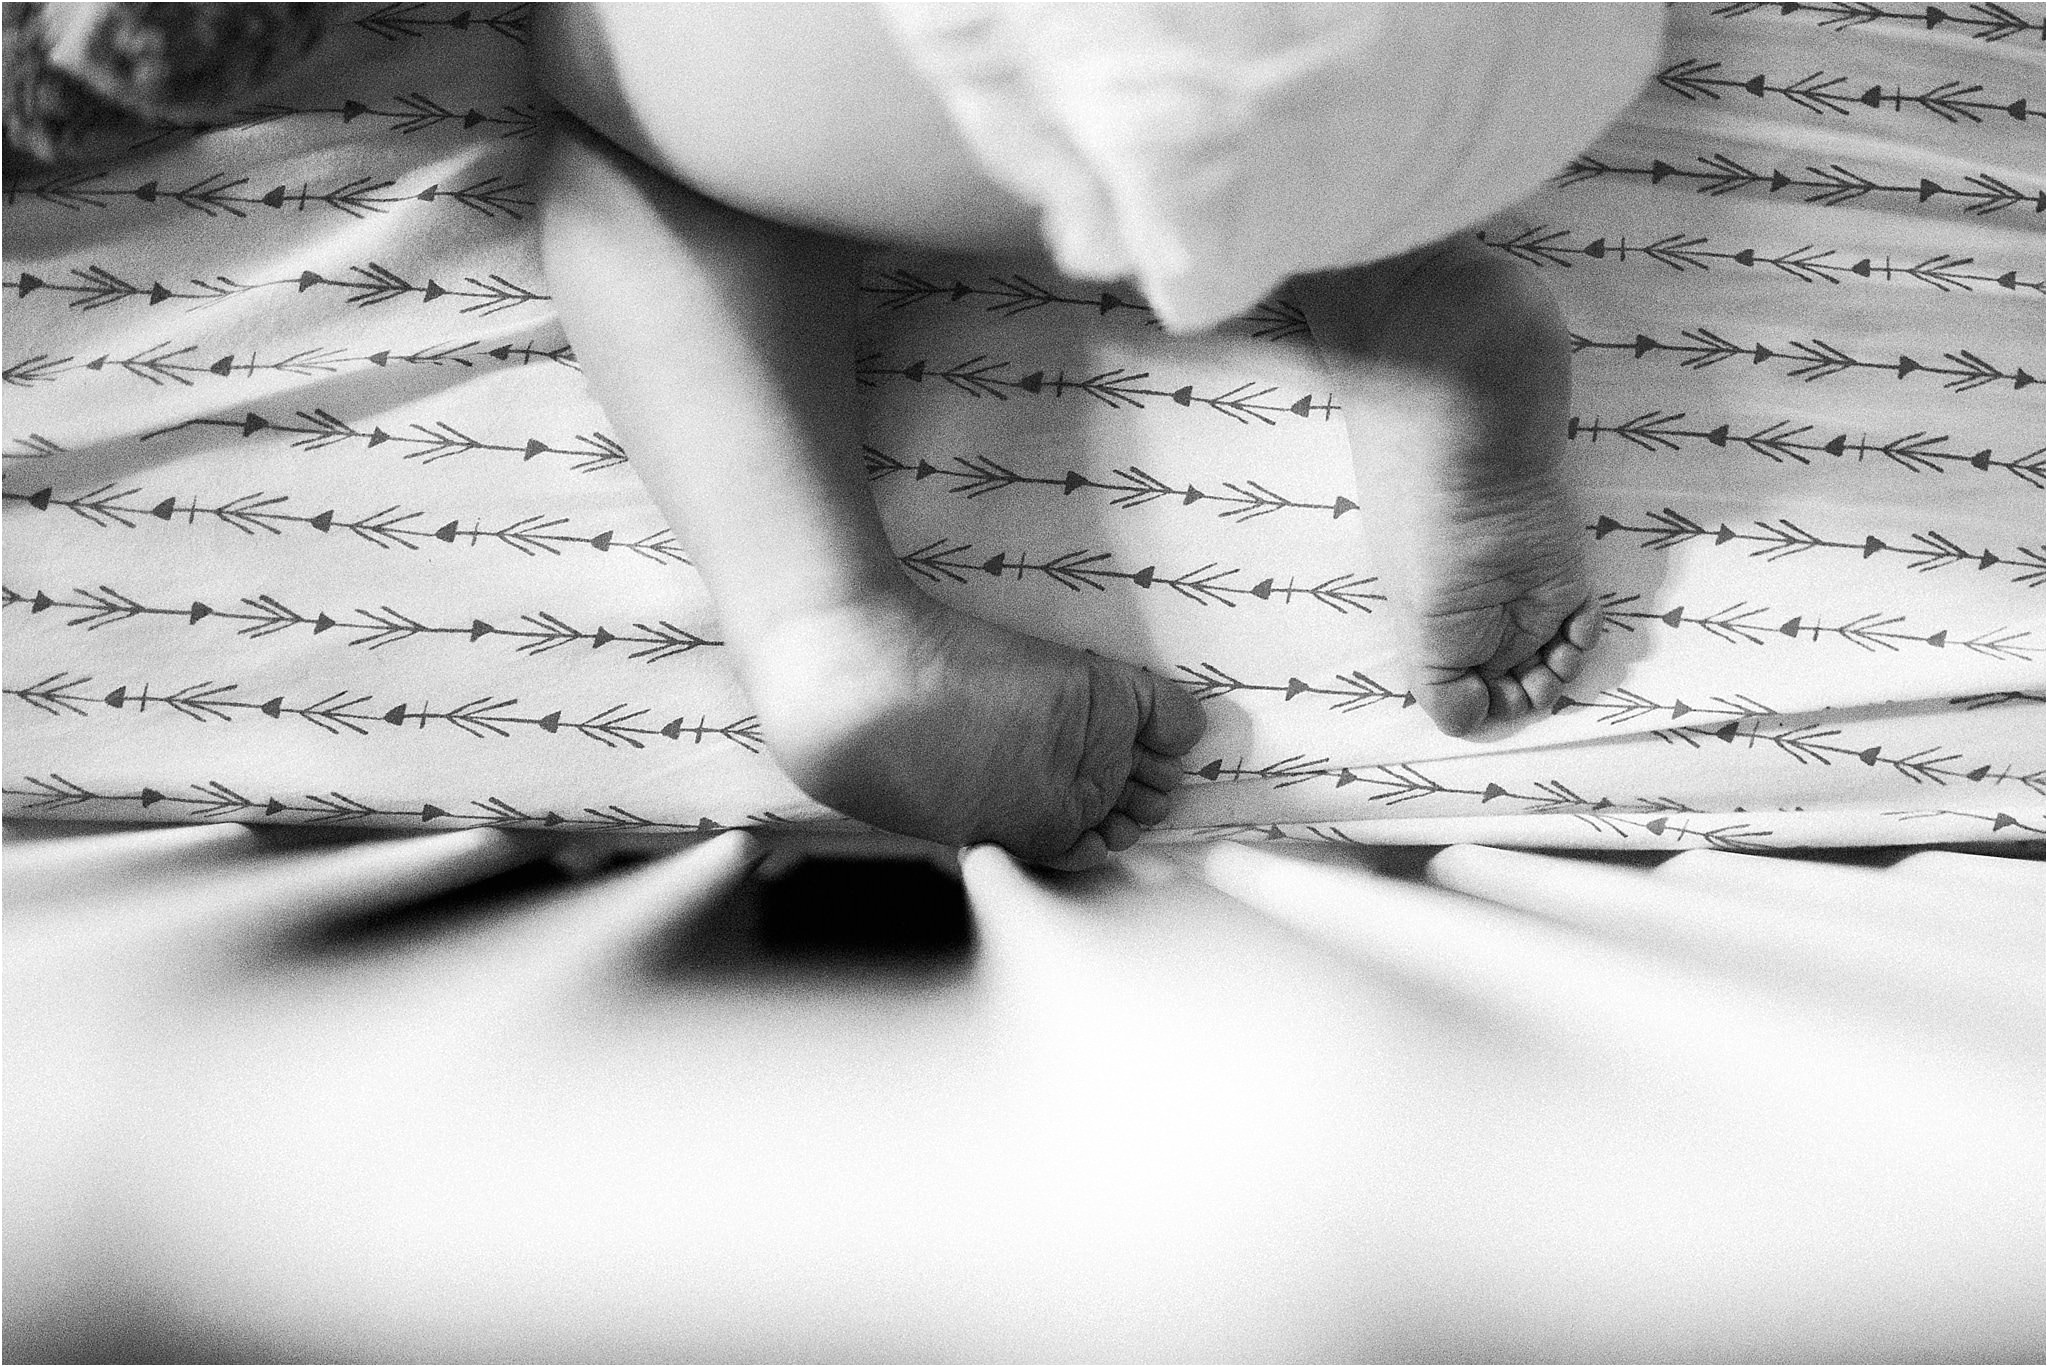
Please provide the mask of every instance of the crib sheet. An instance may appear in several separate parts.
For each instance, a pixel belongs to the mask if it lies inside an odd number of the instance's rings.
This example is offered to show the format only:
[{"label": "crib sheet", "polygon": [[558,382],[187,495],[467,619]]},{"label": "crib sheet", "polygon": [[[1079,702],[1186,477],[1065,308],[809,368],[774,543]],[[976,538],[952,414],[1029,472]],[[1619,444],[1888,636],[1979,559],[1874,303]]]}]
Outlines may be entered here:
[{"label": "crib sheet", "polygon": [[[1609,629],[1553,713],[1481,743],[1436,734],[1405,692],[1334,398],[1296,309],[1283,295],[1208,338],[1169,338],[1134,293],[987,262],[891,254],[865,274],[863,458],[905,569],[939,598],[1031,632],[1144,663],[1195,690],[1211,721],[1166,838],[1729,848],[2042,838],[2043,830],[2043,7],[1852,3],[1675,6],[1659,75],[1625,120],[1538,196],[1480,230],[1489,246],[1538,266],[1564,302],[1577,358],[1569,443]],[[527,5],[351,6],[321,56],[272,99],[216,129],[166,127],[119,163],[13,176],[5,190],[4,678],[6,810],[35,816],[652,833],[838,821],[779,775],[725,661],[710,603],[586,390],[538,269],[529,161],[549,111],[526,73]]]}]

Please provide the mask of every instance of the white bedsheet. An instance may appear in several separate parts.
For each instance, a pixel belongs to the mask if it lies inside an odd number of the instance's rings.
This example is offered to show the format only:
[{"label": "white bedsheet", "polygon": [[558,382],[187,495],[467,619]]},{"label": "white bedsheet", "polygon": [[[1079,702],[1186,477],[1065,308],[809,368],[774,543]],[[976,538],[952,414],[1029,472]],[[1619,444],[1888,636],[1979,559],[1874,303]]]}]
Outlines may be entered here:
[{"label": "white bedsheet", "polygon": [[[1544,268],[1579,340],[1571,445],[1610,630],[1556,713],[1480,744],[1443,738],[1406,701],[1331,388],[1284,297],[1206,339],[1168,338],[1135,296],[972,261],[892,257],[872,263],[864,354],[865,459],[905,566],[935,594],[994,620],[1145,663],[1199,691],[1212,722],[1166,839],[1240,835],[1348,840],[1722,848],[2040,838],[2043,832],[2042,7],[1795,4],[1676,8],[1659,77],[1625,120],[1548,190],[1485,227],[1485,240]],[[832,819],[779,775],[724,660],[709,601],[586,392],[538,272],[528,162],[545,109],[523,70],[524,5],[356,7],[312,68],[237,128],[167,134],[122,163],[12,179],[5,222],[5,697],[7,810],[50,817],[659,831]]]}]

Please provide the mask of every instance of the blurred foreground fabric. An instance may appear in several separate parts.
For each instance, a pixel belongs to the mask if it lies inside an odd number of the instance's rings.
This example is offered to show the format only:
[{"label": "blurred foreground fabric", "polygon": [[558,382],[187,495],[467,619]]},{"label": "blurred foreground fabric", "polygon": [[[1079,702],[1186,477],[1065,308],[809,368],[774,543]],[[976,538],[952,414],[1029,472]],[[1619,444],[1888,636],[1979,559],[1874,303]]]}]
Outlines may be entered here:
[{"label": "blurred foreground fabric", "polygon": [[774,933],[749,873],[765,846],[737,832],[643,865],[575,882],[518,867],[547,852],[532,836],[489,830],[349,842],[221,824],[33,840],[11,830],[6,859],[5,1350],[10,1361],[2041,1361],[2043,1349],[2043,882],[2040,862],[1938,851],[1848,865],[1697,850],[1649,863],[1461,847],[1413,856],[1230,844],[1132,855],[1102,875],[1038,878],[986,846],[963,856],[969,913],[902,939],[912,907],[821,905],[824,938]]}]

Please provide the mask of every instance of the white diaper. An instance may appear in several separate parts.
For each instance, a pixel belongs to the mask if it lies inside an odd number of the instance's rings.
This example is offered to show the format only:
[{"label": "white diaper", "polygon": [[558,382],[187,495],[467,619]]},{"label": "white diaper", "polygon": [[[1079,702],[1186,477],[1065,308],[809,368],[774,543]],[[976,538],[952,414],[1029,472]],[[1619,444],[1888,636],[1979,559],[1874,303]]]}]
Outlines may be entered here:
[{"label": "white diaper", "polygon": [[1061,269],[1082,278],[1135,280],[1162,321],[1177,332],[1205,328],[1249,308],[1292,274],[1383,259],[1473,225],[1533,192],[1625,109],[1657,61],[1663,20],[1660,4],[1318,4],[896,3],[883,8],[910,58],[938,92],[964,137],[996,180],[1042,208],[1042,231]]}]

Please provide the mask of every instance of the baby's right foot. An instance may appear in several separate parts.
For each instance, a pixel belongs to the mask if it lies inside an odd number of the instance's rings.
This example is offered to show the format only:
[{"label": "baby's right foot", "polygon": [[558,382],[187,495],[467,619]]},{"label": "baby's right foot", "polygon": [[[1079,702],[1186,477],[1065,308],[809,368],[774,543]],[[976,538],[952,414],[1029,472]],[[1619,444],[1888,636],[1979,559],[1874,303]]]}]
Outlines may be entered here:
[{"label": "baby's right foot", "polygon": [[1529,270],[1462,237],[1407,258],[1297,283],[1313,335],[1342,394],[1362,487],[1377,495],[1365,510],[1392,553],[1386,559],[1411,687],[1423,711],[1447,734],[1464,735],[1489,721],[1512,720],[1552,706],[1600,633],[1600,616],[1583,569],[1583,533],[1561,465],[1570,389],[1569,335],[1552,298]]},{"label": "baby's right foot", "polygon": [[741,648],[741,658],[772,754],[803,791],[834,809],[883,829],[958,846],[990,841],[1033,863],[1067,871],[1097,866],[1164,818],[1183,773],[1177,759],[1198,741],[1206,724],[1198,705],[1180,688],[1137,668],[1018,634],[948,608],[907,586],[904,592],[818,611],[779,624]]}]

